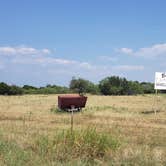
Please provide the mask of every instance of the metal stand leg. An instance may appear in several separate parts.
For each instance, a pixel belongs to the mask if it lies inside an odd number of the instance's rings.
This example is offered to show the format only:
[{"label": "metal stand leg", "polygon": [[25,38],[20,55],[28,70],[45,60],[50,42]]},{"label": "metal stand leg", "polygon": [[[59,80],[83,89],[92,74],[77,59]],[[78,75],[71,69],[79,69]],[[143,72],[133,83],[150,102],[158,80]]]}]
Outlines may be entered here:
[{"label": "metal stand leg", "polygon": [[74,115],[73,111],[75,107],[73,106],[71,106],[71,135],[73,132],[73,123]]}]

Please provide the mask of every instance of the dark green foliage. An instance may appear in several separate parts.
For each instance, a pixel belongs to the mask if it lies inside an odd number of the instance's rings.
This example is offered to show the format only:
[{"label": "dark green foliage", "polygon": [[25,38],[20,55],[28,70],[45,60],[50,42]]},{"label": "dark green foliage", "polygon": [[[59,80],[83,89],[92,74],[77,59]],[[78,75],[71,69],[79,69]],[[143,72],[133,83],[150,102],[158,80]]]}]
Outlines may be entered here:
[{"label": "dark green foliage", "polygon": [[68,93],[70,92],[69,88],[55,85],[48,85],[45,87],[41,87],[39,88],[31,86],[25,85],[24,84],[23,89],[25,94],[57,94]]},{"label": "dark green foliage", "polygon": [[3,95],[8,95],[10,90],[10,86],[9,86],[6,84],[2,82],[0,84],[0,94]]},{"label": "dark green foliage", "polygon": [[128,92],[130,92],[127,94],[131,95],[142,94],[144,93],[143,88],[139,82],[137,81],[129,81],[128,84],[129,84],[129,88]]},{"label": "dark green foliage", "polygon": [[87,80],[80,78],[77,79],[73,77],[70,83],[70,89],[75,92],[81,94],[85,93],[98,94],[99,92],[98,86],[91,82]]},{"label": "dark green foliage", "polygon": [[111,76],[113,77],[108,77],[100,81],[99,86],[100,89],[102,94],[107,95],[127,95],[129,92],[129,85],[128,81],[124,78],[121,78],[117,76]]},{"label": "dark green foliage", "polygon": [[9,95],[19,95],[23,94],[23,89],[17,86],[13,85],[11,86],[10,87],[10,91]]},{"label": "dark green foliage", "polygon": [[1,84],[0,82],[0,94],[3,95],[19,95],[23,94],[23,92],[22,88],[19,87],[14,85],[10,86],[2,82]]},{"label": "dark green foliage", "polygon": [[147,94],[154,93],[155,89],[154,91],[154,84],[149,82],[142,82],[141,85],[143,89],[143,92]]},{"label": "dark green foliage", "polygon": [[25,85],[23,87],[19,87],[14,85],[8,85],[2,82],[1,84],[0,82],[0,95],[13,95],[30,94],[55,94],[70,93],[70,92],[69,88],[60,86],[53,85],[45,86],[47,87],[42,87],[38,88],[33,86]]},{"label": "dark green foliage", "polygon": [[31,89],[38,89],[36,87],[28,85],[24,85],[23,88],[24,89],[28,90]]},{"label": "dark green foliage", "polygon": [[117,76],[110,76],[112,77],[107,77],[100,81],[99,84],[95,84],[86,79],[80,78],[76,79],[74,76],[70,82],[69,88],[64,86],[51,85],[49,84],[44,87],[36,87],[28,85],[24,85],[23,87],[19,87],[14,85],[8,85],[5,83],[1,82],[0,85],[0,95],[11,95],[32,94],[55,94],[76,93],[82,94],[87,93],[93,94],[114,95],[130,95],[143,94],[147,94],[154,93],[154,83],[144,82],[141,83],[137,81],[129,81],[125,78],[121,78]]},{"label": "dark green foliage", "polygon": [[139,94],[154,93],[154,84],[152,83],[145,83],[147,82],[140,83],[137,81],[128,81],[124,78],[122,78],[115,76],[111,76],[113,77],[107,77],[104,79],[100,81],[99,86],[101,93],[105,95],[134,95]]}]

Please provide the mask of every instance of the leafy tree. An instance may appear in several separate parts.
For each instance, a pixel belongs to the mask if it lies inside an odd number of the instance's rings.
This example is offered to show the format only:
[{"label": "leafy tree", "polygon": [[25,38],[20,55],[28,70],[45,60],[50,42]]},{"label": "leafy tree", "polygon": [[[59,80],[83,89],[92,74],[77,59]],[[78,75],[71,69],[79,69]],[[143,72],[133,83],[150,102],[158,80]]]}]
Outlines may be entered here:
[{"label": "leafy tree", "polygon": [[33,89],[38,89],[36,87],[28,85],[24,85],[23,88],[24,89],[28,89],[26,90]]},{"label": "leafy tree", "polygon": [[[87,80],[80,78],[77,79],[73,77],[71,81],[70,80],[70,85],[69,87],[53,85],[49,84],[40,88],[28,85],[24,85],[22,88],[14,85],[10,86],[3,82],[0,83],[0,95],[10,95],[31,94],[56,94],[67,93],[76,92],[80,94],[87,93],[95,94],[112,95],[131,95],[147,93],[154,93],[154,85],[153,83],[145,82],[140,83],[137,81],[127,81],[126,78],[121,78],[117,76],[110,76],[112,77],[107,77],[100,81],[98,86],[97,85]],[[165,90],[160,92],[165,93]]]},{"label": "leafy tree", "polygon": [[1,82],[3,83],[0,83],[0,94],[3,95],[18,95],[23,94],[23,92],[22,88],[19,87],[14,85],[10,86],[5,83]]},{"label": "leafy tree", "polygon": [[141,85],[138,81],[129,81],[129,85],[128,94],[130,95],[143,94],[143,89]]},{"label": "leafy tree", "polygon": [[152,83],[146,82],[142,82],[141,85],[143,89],[143,93],[147,94],[152,93],[154,93],[154,84]]},{"label": "leafy tree", "polygon": [[9,95],[10,91],[10,85],[9,87],[6,83],[2,82],[0,84],[0,94],[3,95]]},{"label": "leafy tree", "polygon": [[105,95],[124,95],[128,93],[128,82],[125,78],[121,78],[117,76],[113,76],[111,77],[107,77],[104,79],[100,81],[99,86],[101,93]]},{"label": "leafy tree", "polygon": [[71,90],[80,94],[87,93],[97,94],[99,91],[99,90],[98,86],[87,80],[80,78],[76,79],[74,76],[70,82],[70,88]]},{"label": "leafy tree", "polygon": [[23,94],[23,89],[17,86],[13,85],[11,87],[10,85],[9,95],[19,95]]}]

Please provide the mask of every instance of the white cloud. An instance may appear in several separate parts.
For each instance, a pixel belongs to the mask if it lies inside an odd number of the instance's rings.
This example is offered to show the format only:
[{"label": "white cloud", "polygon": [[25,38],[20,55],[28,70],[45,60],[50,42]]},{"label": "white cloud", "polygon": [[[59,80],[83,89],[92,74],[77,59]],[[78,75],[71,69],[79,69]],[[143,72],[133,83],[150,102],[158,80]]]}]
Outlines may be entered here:
[{"label": "white cloud", "polygon": [[150,57],[165,56],[166,56],[166,43],[162,43],[164,44],[157,44],[153,45],[150,47],[139,48],[139,49],[135,51],[130,48],[122,48],[118,50],[121,54],[122,53],[129,55],[137,56]]},{"label": "white cloud", "polygon": [[45,48],[46,49],[42,49],[42,53],[46,54],[50,54],[52,52],[50,50]]},{"label": "white cloud", "polygon": [[89,69],[93,68],[92,67],[88,62],[81,62],[73,60],[71,60],[60,58],[53,57],[47,56],[26,56],[22,57],[18,56],[15,56],[11,61],[12,63],[19,64],[28,64],[26,65],[34,64],[44,66],[49,66],[58,65],[65,66],[69,66],[74,67],[72,66],[79,67]]},{"label": "white cloud", "polygon": [[126,71],[139,71],[144,70],[144,66],[140,66],[142,65],[138,66],[140,65],[120,65],[112,67],[117,70]]},{"label": "white cloud", "polygon": [[69,64],[70,65],[78,63],[76,62],[78,61],[64,59],[54,58],[52,58],[53,62],[54,62],[58,64],[68,65]]},{"label": "white cloud", "polygon": [[[51,51],[47,49],[39,49],[41,50],[31,47],[27,47],[23,46],[17,47],[10,47],[6,46],[8,47],[0,47],[0,55],[2,55],[1,57],[9,56],[11,57],[7,60],[12,64],[17,64],[34,65],[38,65],[46,67],[50,66],[54,66],[54,67],[58,65],[58,67],[63,66],[61,67],[67,66],[71,68],[79,68],[87,70],[93,70],[94,68],[94,66],[93,66],[87,62],[81,62],[73,60],[66,59],[54,57],[49,55],[50,53],[51,55]],[[44,55],[48,54],[47,55],[47,56]]]},{"label": "white cloud", "polygon": [[[95,60],[92,64],[87,61],[79,61],[71,59],[67,59],[53,55],[54,52],[52,52],[48,49],[38,49],[31,47],[20,46],[18,47],[0,47],[0,70],[3,71],[5,66],[5,73],[0,72],[2,78],[6,78],[10,81],[11,79],[19,79],[19,82],[22,82],[24,80],[25,83],[29,82],[34,81],[34,83],[39,82],[37,83],[44,82],[49,83],[49,81],[59,81],[64,83],[63,80],[70,80],[72,76],[82,77],[89,80],[94,81],[98,81],[107,76],[114,75],[120,75],[123,71],[126,75],[130,74],[130,71],[140,71],[144,70],[144,66],[134,65],[110,65],[111,63],[107,64],[103,63],[102,58],[107,61],[111,61],[115,62],[117,59],[117,57],[105,56],[97,57],[102,59],[100,59],[100,64],[95,63]],[[133,51],[124,51],[128,53]],[[15,76],[13,78],[9,75]]]},{"label": "white cloud", "polygon": [[96,67],[94,66],[93,66],[87,62],[81,62],[83,63],[79,63],[79,66],[84,69],[91,70],[92,70]]},{"label": "white cloud", "polygon": [[133,50],[129,48],[121,48],[117,51],[124,53],[125,54],[132,54],[133,52]]},{"label": "white cloud", "polygon": [[30,47],[21,46],[17,47],[13,47],[7,46],[5,47],[0,47],[0,55],[5,55],[9,56],[14,55],[41,55],[50,54],[51,52],[50,50],[45,48],[43,49],[38,49]]},{"label": "white cloud", "polygon": [[[73,60],[66,59],[54,57],[49,55],[51,52],[50,50],[46,49],[42,49],[40,50],[32,47],[28,47],[23,46],[19,47],[0,47],[0,55],[12,55],[12,56],[9,60],[11,64],[20,64],[33,65],[37,65],[43,67],[48,67],[46,68],[53,70],[50,68],[58,68],[58,72],[60,68],[64,71],[68,68],[72,71],[82,71],[80,72],[88,71],[92,72],[96,74],[100,71],[101,72],[107,73],[108,69],[110,71],[108,72],[115,70],[115,69],[120,71],[121,70],[125,71],[138,70],[142,70],[145,68],[142,66],[135,66],[125,65],[111,66],[91,65],[90,63],[86,62],[81,62]],[[108,61],[115,61],[117,60],[115,57],[103,56],[98,57]],[[125,53],[131,54],[133,51],[130,49],[125,48],[127,49],[122,48],[121,51],[123,51]],[[45,56],[45,54],[48,54],[48,56]],[[24,56],[27,55],[29,56]],[[1,67],[2,69],[2,64]]]},{"label": "white cloud", "polygon": [[116,57],[106,56],[99,56],[99,59],[106,61],[115,62],[118,60]]},{"label": "white cloud", "polygon": [[37,62],[35,63],[46,65],[54,64],[65,65],[70,65],[78,63],[77,62],[73,60],[62,59],[53,57],[43,57],[45,56],[33,59]]}]

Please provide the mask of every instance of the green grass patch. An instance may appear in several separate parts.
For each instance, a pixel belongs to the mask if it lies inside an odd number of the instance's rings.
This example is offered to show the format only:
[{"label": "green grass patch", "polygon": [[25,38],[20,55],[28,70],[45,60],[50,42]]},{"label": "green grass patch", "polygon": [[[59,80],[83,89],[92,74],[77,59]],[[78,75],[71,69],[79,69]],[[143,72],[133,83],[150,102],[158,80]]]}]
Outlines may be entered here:
[{"label": "green grass patch", "polygon": [[15,143],[7,141],[6,141],[1,138],[0,141],[0,150],[1,164],[4,165],[12,166],[16,166],[29,165],[26,163],[29,163],[31,155],[30,153],[21,148]]},{"label": "green grass patch", "polygon": [[61,113],[65,111],[57,107],[53,107],[49,110],[53,113]]},{"label": "green grass patch", "polygon": [[56,165],[71,165],[97,165],[98,160],[104,161],[107,156],[108,158],[110,151],[114,152],[120,145],[119,141],[115,138],[108,134],[102,132],[98,132],[95,128],[89,128],[82,130],[76,130],[72,132],[69,130],[58,131],[55,135],[51,137],[42,135],[40,135],[33,139],[34,141],[24,147],[23,146],[19,146],[16,142],[7,140],[0,138],[0,165],[14,166],[31,165]]},{"label": "green grass patch", "polygon": [[128,110],[128,108],[124,107],[117,107],[114,105],[112,106],[90,106],[83,109],[85,112],[92,112],[101,111],[105,111],[110,110],[111,111],[123,113],[121,112],[127,112]]},{"label": "green grass patch", "polygon": [[49,157],[49,160],[56,160],[61,162],[68,161],[75,159],[81,159],[81,160],[93,162],[94,160],[99,158],[102,159],[107,156],[108,153],[111,149],[111,151],[115,151],[119,146],[120,145],[118,140],[109,135],[104,133],[100,133],[94,128],[87,128],[89,129],[81,130],[77,130],[72,132],[72,134],[70,130],[65,130],[58,133],[52,138],[50,138],[47,136],[43,136],[38,139],[35,143],[35,145],[34,150],[42,156],[45,157],[46,155],[48,159]]}]

